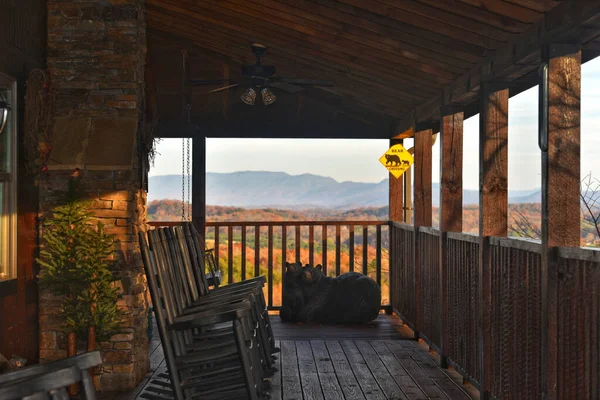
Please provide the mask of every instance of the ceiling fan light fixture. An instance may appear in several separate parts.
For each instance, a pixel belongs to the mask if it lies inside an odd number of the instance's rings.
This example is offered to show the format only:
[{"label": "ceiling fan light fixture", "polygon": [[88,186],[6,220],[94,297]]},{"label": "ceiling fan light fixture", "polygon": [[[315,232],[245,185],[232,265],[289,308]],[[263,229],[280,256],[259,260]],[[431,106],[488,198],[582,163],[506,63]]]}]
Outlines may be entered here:
[{"label": "ceiling fan light fixture", "polygon": [[276,97],[274,93],[268,88],[262,88],[261,92],[263,103],[267,106],[272,104],[276,101]]},{"label": "ceiling fan light fixture", "polygon": [[249,88],[244,91],[240,97],[241,101],[246,104],[249,105],[254,105],[254,104],[256,97],[256,92],[253,88]]}]

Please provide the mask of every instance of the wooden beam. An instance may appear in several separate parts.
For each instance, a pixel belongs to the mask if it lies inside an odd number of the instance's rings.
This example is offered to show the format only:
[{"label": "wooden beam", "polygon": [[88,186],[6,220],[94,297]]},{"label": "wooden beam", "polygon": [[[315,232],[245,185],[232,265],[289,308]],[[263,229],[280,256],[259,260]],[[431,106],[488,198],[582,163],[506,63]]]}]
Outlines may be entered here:
[{"label": "wooden beam", "polygon": [[362,55],[353,52],[351,47],[337,44],[331,37],[327,36],[316,38],[305,33],[289,29],[282,33],[272,27],[267,23],[258,23],[254,20],[227,9],[219,9],[206,4],[201,5],[185,3],[183,7],[179,4],[155,0],[148,0],[148,15],[155,19],[170,13],[176,16],[179,21],[189,21],[196,25],[201,21],[203,25],[200,35],[215,39],[224,35],[233,35],[245,43],[249,44],[251,38],[279,51],[293,54],[295,58],[310,60],[317,63],[328,63],[341,66],[346,66],[354,70],[360,70],[366,73],[384,76],[386,80],[393,82],[402,78],[408,78],[413,81],[418,79],[424,86],[433,86],[439,84],[448,83],[456,74],[448,74],[436,75],[410,68],[410,65],[393,64],[380,59],[377,63],[368,52]]},{"label": "wooden beam", "polygon": [[414,223],[415,227],[432,225],[432,139],[433,131],[431,129],[416,132],[415,137],[414,156],[415,160],[414,169]]},{"label": "wooden beam", "polygon": [[487,236],[506,237],[508,230],[508,121],[508,103],[509,93],[508,89],[499,89],[490,84],[484,86],[481,97],[479,134],[480,144],[479,160],[480,166],[480,236]]},{"label": "wooden beam", "polygon": [[[542,113],[540,135],[542,151],[542,322],[542,371],[546,372],[543,378],[543,388],[547,399],[557,399],[558,333],[558,304],[557,293],[558,265],[554,250],[559,247],[580,247],[580,155],[581,91],[581,48],[577,45],[552,44],[543,49],[547,68],[547,94],[542,80],[540,87],[540,101]],[[582,365],[575,373],[584,373]]]},{"label": "wooden beam", "polygon": [[[300,0],[279,0],[275,2],[268,0],[252,0],[251,5],[265,14],[271,10],[277,13],[277,18],[285,18],[289,16],[302,19],[297,21],[304,25],[320,31],[326,32],[337,38],[347,39],[380,51],[382,56],[391,53],[395,56],[400,54],[408,60],[411,60],[424,67],[428,65],[456,72],[468,68],[470,62],[448,52],[439,53],[423,48],[408,42],[399,34],[395,34],[387,30],[382,31],[381,27],[357,16],[335,10],[314,1]],[[245,0],[232,0],[240,4],[249,4]]]},{"label": "wooden beam", "polygon": [[440,230],[443,232],[462,232],[462,207],[463,187],[462,183],[463,171],[463,120],[464,116],[462,112],[443,116],[443,121],[441,125],[440,178]]},{"label": "wooden beam", "polygon": [[447,369],[447,356],[449,352],[450,339],[447,333],[449,309],[448,294],[448,265],[447,232],[462,232],[462,197],[463,188],[462,184],[463,158],[463,120],[464,116],[462,112],[443,116],[440,133],[440,207],[439,211],[440,221],[439,251],[440,307],[440,326],[439,331],[441,335],[440,366]]},{"label": "wooden beam", "polygon": [[[421,5],[409,0],[400,1],[392,0],[381,0],[381,2],[375,2],[367,0],[339,0],[340,2],[378,14],[394,20],[401,24],[410,26],[419,31],[433,31],[438,35],[447,37],[469,43],[484,48],[495,48],[501,42],[506,40],[506,36],[497,30],[492,30],[489,25],[484,28],[481,24],[463,19],[457,18],[451,13],[439,11],[425,5]],[[438,20],[443,19],[444,23],[435,23],[432,15],[436,16]],[[422,15],[421,9],[426,9],[429,15]],[[482,31],[486,32],[489,36],[478,33]],[[463,28],[464,26],[468,26],[470,30]]]},{"label": "wooden beam", "polygon": [[478,350],[481,355],[481,388],[482,398],[488,398],[493,374],[494,362],[491,357],[491,324],[488,310],[492,307],[491,288],[491,260],[489,243],[489,238],[493,236],[503,237],[507,235],[508,184],[507,180],[508,164],[508,103],[509,93],[508,89],[502,89],[487,84],[482,87],[480,110],[479,154],[480,174],[479,182],[480,190],[479,219],[479,260],[478,287],[480,306],[478,338]]},{"label": "wooden beam", "polygon": [[[383,45],[381,41],[370,41],[365,45],[365,39],[359,36],[352,36],[353,41],[349,39],[349,35],[341,33],[339,29],[332,29],[323,24],[315,24],[305,18],[300,18],[296,16],[300,10],[295,7],[287,7],[281,12],[282,5],[269,1],[267,6],[256,4],[252,2],[234,0],[227,2],[206,1],[201,4],[187,0],[181,0],[176,2],[185,8],[195,13],[201,13],[205,21],[233,30],[249,28],[254,35],[263,33],[270,36],[272,40],[284,41],[296,39],[304,44],[320,50],[338,58],[345,58],[344,54],[350,55],[358,60],[363,60],[373,67],[384,66],[392,71],[399,72],[417,77],[429,77],[434,80],[450,79],[465,69],[434,61],[425,63],[399,55],[396,49]],[[162,0],[169,3],[175,0]]]},{"label": "wooden beam", "polygon": [[[339,71],[335,74],[315,67],[315,64],[307,64],[307,68],[314,70],[313,75],[320,78],[329,78],[338,84],[336,90],[343,93],[343,96],[350,98],[355,102],[360,103],[361,107],[377,109],[381,112],[393,116],[398,116],[402,110],[406,110],[416,101],[416,97],[410,93],[416,91],[407,86],[391,94],[386,92],[398,87],[388,81],[388,87],[379,82],[372,82],[360,77],[350,77],[346,71]],[[149,14],[147,19],[151,21],[156,18],[161,21],[161,29],[173,31],[190,39],[200,48],[231,55],[237,53],[241,57],[249,53],[246,45],[224,42],[220,44],[214,44],[218,39],[204,39],[200,36],[196,36],[185,31],[180,31],[178,26],[184,23],[174,18],[167,20],[165,16],[156,17]],[[286,62],[276,61],[277,66],[282,66],[281,70],[284,74],[292,77],[299,74],[293,71],[289,75]],[[307,62],[299,59],[295,64],[294,71],[300,66]],[[309,74],[305,68],[301,76]],[[278,59],[281,60],[282,54],[278,53]],[[398,97],[399,95],[406,98]]]},{"label": "wooden beam", "polygon": [[[366,9],[352,6],[341,2],[337,0],[311,0],[311,2],[320,4],[339,12],[341,14],[355,15],[357,19],[368,22],[370,27],[383,36],[387,36],[407,41],[435,53],[450,55],[452,51],[455,51],[454,56],[469,62],[477,62],[480,57],[484,54],[485,48],[461,40],[439,35],[434,32],[427,30],[416,30],[413,26],[402,24],[384,14],[378,14]],[[364,27],[365,22],[361,23]]]},{"label": "wooden beam", "polygon": [[[203,240],[205,236],[206,214],[206,138],[202,136],[197,136],[192,139],[192,189],[192,222],[198,231],[202,234]],[[201,243],[201,248],[205,248],[205,243]]]},{"label": "wooden beam", "polygon": [[548,111],[547,152],[543,152],[544,166],[542,173],[543,194],[545,199],[542,209],[543,224],[546,228],[544,235],[548,242],[548,247],[580,247],[580,154],[581,66],[581,54],[580,47],[576,45],[559,45],[555,44],[548,47]]},{"label": "wooden beam", "polygon": [[[417,121],[440,120],[439,104],[446,106],[450,105],[463,106],[477,100],[481,83],[495,81],[512,82],[526,75],[537,68],[542,59],[540,48],[546,43],[573,43],[582,45],[600,35],[600,2],[594,1],[563,1],[544,15],[544,17],[525,32],[512,38],[507,44],[501,47],[443,89],[443,94],[435,96],[415,108],[413,112],[417,117]],[[408,117],[398,122],[395,132],[401,132],[407,130],[412,122]]]},{"label": "wooden beam", "polygon": [[[404,201],[403,179],[401,175],[398,179],[389,172],[389,220],[397,222],[404,222]],[[390,139],[390,147],[397,144],[401,144],[404,142],[402,140],[394,139]]]},{"label": "wooden beam", "polygon": [[433,132],[429,130],[415,132],[414,158],[416,162],[413,164],[414,172],[414,249],[413,254],[414,260],[415,310],[416,314],[415,319],[415,337],[419,336],[418,329],[423,326],[423,316],[420,311],[421,309],[421,263],[420,248],[421,244],[419,227],[424,226],[431,226],[432,222],[432,136]]}]

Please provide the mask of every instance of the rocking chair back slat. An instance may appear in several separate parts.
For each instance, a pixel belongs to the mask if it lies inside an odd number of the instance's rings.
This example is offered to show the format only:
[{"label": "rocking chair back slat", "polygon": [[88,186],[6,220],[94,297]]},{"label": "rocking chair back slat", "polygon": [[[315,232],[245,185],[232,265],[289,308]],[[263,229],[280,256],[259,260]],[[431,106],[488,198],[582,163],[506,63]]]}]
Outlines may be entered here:
[{"label": "rocking chair back slat", "polygon": [[[183,394],[177,370],[175,359],[175,352],[167,328],[167,321],[171,321],[175,318],[170,313],[171,308],[167,303],[172,303],[171,290],[171,286],[166,286],[166,280],[159,267],[155,251],[149,249],[144,232],[139,232],[139,242],[144,266],[150,290],[153,306],[153,310],[156,316],[159,333],[163,347],[167,367],[170,373],[170,378],[173,391],[176,399],[183,399]],[[152,243],[156,235],[156,232],[148,231],[148,239]]]},{"label": "rocking chair back slat", "polygon": [[80,383],[87,379],[88,383],[83,385],[84,397],[87,400],[95,400],[95,393],[92,386],[88,385],[91,380],[86,369],[82,370],[76,366],[59,369],[24,379],[17,382],[13,382],[0,388],[0,399],[7,400],[15,400],[31,397],[36,398],[69,399],[67,395],[65,398],[66,387],[73,384]]}]

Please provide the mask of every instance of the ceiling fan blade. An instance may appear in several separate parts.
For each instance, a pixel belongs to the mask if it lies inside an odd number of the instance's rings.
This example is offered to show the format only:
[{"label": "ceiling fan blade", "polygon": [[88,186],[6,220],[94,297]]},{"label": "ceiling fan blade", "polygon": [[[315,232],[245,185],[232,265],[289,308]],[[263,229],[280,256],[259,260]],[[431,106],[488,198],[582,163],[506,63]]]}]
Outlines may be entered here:
[{"label": "ceiling fan blade", "polygon": [[190,80],[189,83],[192,86],[207,86],[223,84],[239,84],[239,80],[237,79],[215,79],[213,80]]},{"label": "ceiling fan blade", "polygon": [[299,86],[284,82],[273,82],[269,84],[269,87],[273,87],[284,91],[293,94],[299,92],[303,90],[303,88]]},{"label": "ceiling fan blade", "polygon": [[324,86],[328,87],[335,86],[333,82],[325,80],[301,79],[303,78],[279,78],[278,82],[282,82],[296,85],[305,86]]},{"label": "ceiling fan blade", "polygon": [[207,94],[220,92],[232,88],[239,86],[239,85],[240,84],[236,83],[234,84],[233,84],[216,89],[212,90],[207,92]]}]

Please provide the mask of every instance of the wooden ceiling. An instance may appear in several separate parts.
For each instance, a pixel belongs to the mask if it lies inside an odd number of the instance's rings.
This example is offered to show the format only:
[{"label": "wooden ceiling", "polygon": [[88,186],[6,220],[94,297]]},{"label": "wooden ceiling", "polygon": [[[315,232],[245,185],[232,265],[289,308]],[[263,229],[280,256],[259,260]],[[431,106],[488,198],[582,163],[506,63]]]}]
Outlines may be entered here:
[{"label": "wooden ceiling", "polygon": [[[241,65],[255,63],[250,48],[251,42],[259,42],[270,48],[263,62],[275,66],[280,76],[332,80],[336,86],[332,88],[313,88],[292,96],[277,92],[278,102],[288,108],[283,119],[298,122],[299,110],[313,107],[336,117],[328,120],[360,121],[381,132],[380,137],[389,137],[406,127],[401,123],[414,118],[415,110],[433,103],[435,108],[442,105],[445,90],[481,66],[485,59],[496,56],[497,51],[516,41],[523,32],[529,32],[551,10],[562,2],[552,0],[147,0],[147,25],[149,42],[150,64],[161,119],[175,119],[182,114],[181,62],[180,49],[186,48],[189,60],[189,77],[195,79],[214,79],[239,76]],[[239,116],[247,118],[250,114],[239,101],[239,92],[206,96],[205,92],[212,88],[196,88],[191,95],[194,105],[193,122],[216,115],[223,121]],[[274,117],[260,110],[261,120]]]}]

